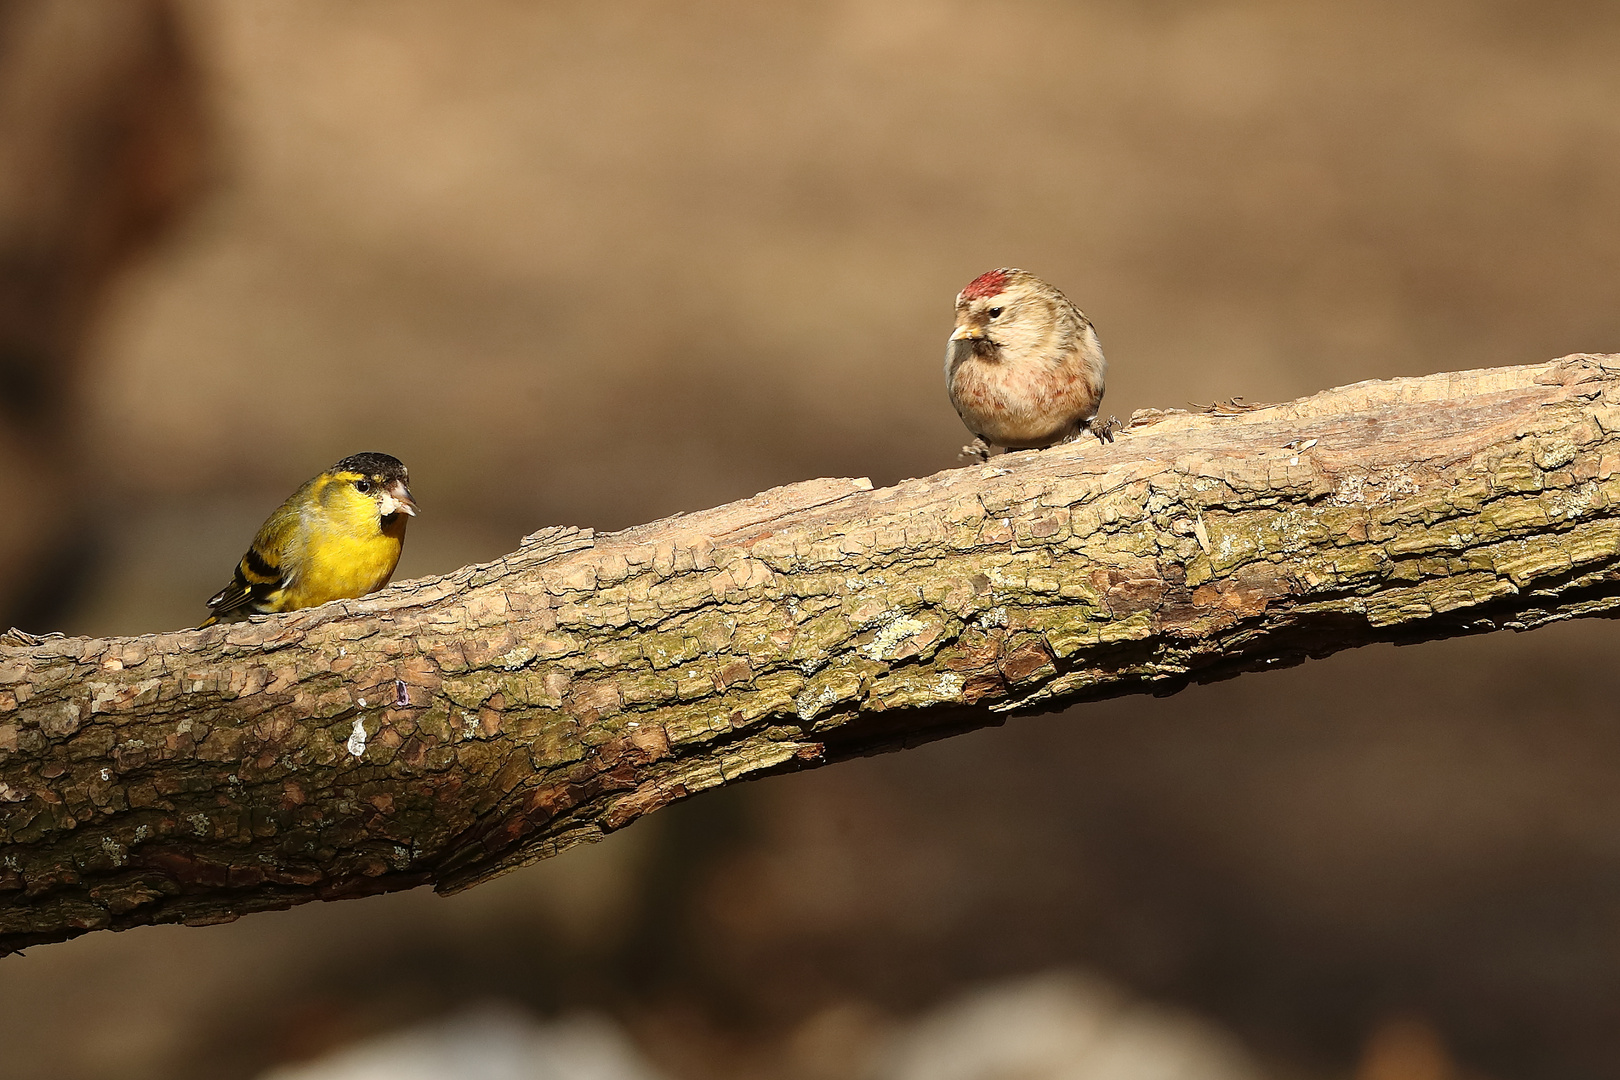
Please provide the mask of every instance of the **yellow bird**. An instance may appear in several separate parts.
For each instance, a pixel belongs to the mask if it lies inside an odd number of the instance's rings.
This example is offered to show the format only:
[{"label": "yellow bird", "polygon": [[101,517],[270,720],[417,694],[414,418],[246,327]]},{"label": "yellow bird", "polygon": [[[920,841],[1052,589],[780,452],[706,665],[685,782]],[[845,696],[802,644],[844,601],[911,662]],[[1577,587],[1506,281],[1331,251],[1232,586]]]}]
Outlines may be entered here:
[{"label": "yellow bird", "polygon": [[347,457],[300,487],[264,523],[235,570],[234,580],[206,603],[213,613],[198,627],[243,620],[249,615],[289,611],[368,594],[385,586],[395,570],[403,545],[408,517],[417,515],[417,506],[408,488],[408,471],[399,460],[387,454],[368,452]]}]

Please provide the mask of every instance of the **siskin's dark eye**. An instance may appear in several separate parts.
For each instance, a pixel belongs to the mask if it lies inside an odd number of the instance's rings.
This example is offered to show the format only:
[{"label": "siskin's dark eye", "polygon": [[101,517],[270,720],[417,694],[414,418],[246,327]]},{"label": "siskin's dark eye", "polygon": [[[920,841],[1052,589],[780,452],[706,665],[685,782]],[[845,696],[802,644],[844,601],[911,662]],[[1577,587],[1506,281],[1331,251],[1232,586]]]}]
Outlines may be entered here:
[{"label": "siskin's dark eye", "polygon": [[1002,307],[996,306],[998,307],[993,307],[988,310],[988,314],[991,319],[999,318],[1003,311]]},{"label": "siskin's dark eye", "polygon": [[355,481],[355,489],[362,494],[366,494],[370,492],[373,485],[369,480],[362,479]]}]

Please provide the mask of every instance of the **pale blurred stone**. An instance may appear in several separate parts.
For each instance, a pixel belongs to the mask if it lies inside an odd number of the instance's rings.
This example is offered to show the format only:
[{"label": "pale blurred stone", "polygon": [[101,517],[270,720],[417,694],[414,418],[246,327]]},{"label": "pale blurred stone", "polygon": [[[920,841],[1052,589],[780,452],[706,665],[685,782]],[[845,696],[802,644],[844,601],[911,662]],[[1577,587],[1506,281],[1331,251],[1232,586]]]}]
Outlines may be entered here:
[{"label": "pale blurred stone", "polygon": [[936,1010],[894,1039],[871,1074],[873,1080],[1224,1080],[1258,1080],[1262,1073],[1230,1036],[1186,1012],[1137,1001],[1098,979],[1070,973],[1052,973],[974,991]]},{"label": "pale blurred stone", "polygon": [[277,1068],[262,1075],[261,1080],[661,1080],[661,1075],[647,1063],[616,1024],[595,1015],[578,1014],[542,1023],[504,1006],[492,1004],[474,1008],[454,1017],[383,1036],[343,1050],[306,1065]]}]

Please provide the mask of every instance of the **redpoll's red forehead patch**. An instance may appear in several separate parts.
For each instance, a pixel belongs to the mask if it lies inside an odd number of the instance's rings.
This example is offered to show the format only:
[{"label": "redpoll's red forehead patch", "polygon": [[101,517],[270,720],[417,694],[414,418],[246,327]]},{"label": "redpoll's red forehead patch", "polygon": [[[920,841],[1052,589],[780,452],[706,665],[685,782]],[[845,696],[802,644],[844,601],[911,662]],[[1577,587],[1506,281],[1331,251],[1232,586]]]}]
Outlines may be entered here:
[{"label": "redpoll's red forehead patch", "polygon": [[984,273],[968,284],[961,294],[964,299],[988,298],[997,295],[1004,289],[1009,277],[1008,272],[1001,268]]}]

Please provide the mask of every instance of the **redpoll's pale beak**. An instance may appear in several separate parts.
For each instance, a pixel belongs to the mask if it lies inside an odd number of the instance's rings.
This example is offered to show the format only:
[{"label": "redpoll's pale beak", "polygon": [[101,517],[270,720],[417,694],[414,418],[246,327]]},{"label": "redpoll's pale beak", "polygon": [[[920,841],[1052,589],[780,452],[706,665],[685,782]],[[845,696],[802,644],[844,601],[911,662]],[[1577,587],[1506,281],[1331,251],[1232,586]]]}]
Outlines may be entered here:
[{"label": "redpoll's pale beak", "polygon": [[417,516],[418,508],[408,489],[402,481],[394,480],[385,486],[381,494],[380,503],[381,516],[388,516],[397,512],[402,512],[410,516]]},{"label": "redpoll's pale beak", "polygon": [[986,336],[984,328],[969,324],[967,325],[959,326],[951,336],[950,340],[983,340]]}]

